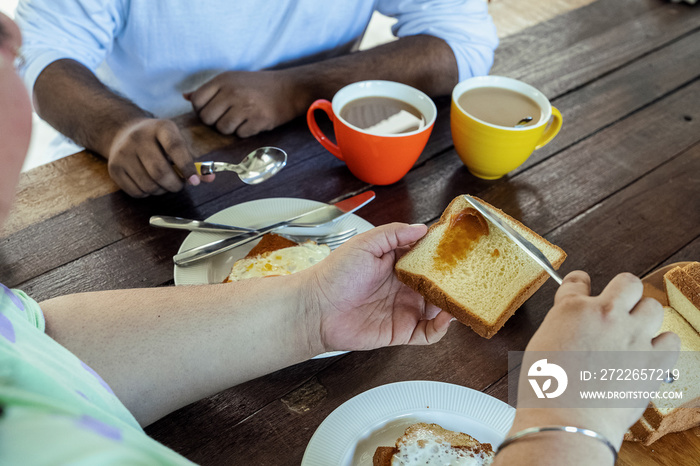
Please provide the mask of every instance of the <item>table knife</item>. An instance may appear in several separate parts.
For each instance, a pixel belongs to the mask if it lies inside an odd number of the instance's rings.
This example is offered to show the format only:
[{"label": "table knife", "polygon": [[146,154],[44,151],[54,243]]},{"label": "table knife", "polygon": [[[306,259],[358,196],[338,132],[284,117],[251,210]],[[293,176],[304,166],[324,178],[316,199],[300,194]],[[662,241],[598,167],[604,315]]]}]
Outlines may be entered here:
[{"label": "table knife", "polygon": [[156,215],[149,218],[149,224],[156,227],[174,229],[212,233],[255,233],[257,230],[249,228],[226,225],[177,217]]},{"label": "table knife", "polygon": [[465,200],[470,204],[490,222],[502,231],[513,241],[531,257],[560,285],[562,284],[562,278],[555,270],[550,262],[542,252],[533,244],[512,228],[489,211],[489,209],[473,197],[468,195],[464,195]]},{"label": "table knife", "polygon": [[324,226],[330,223],[334,223],[357,210],[373,200],[376,196],[373,191],[368,191],[330,205],[326,205],[267,226],[256,228],[258,232],[241,239],[240,235],[215,241],[182,252],[172,257],[177,266],[186,266],[198,261],[248,243],[274,230],[289,227],[315,227]]}]

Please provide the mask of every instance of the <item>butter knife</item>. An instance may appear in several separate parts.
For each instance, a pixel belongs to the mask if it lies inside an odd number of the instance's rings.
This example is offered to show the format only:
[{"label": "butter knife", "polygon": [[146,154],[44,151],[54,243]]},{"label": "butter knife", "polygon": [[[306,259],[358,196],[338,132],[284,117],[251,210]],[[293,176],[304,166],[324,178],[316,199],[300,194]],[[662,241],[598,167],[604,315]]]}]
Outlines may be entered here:
[{"label": "butter knife", "polygon": [[330,205],[325,205],[276,223],[256,229],[256,233],[241,239],[240,235],[215,241],[182,252],[172,257],[177,266],[186,266],[198,261],[248,243],[271,231],[289,227],[317,227],[338,221],[373,200],[376,196],[373,191],[368,191]]},{"label": "butter knife", "polygon": [[470,204],[489,221],[503,232],[532,258],[561,286],[563,280],[543,253],[533,244],[515,230],[489,211],[489,209],[473,197],[468,195],[464,195],[465,200]]},{"label": "butter knife", "polygon": [[149,224],[156,227],[174,229],[212,233],[256,233],[257,230],[249,228],[226,225],[195,220],[178,217],[156,215],[149,218]]}]

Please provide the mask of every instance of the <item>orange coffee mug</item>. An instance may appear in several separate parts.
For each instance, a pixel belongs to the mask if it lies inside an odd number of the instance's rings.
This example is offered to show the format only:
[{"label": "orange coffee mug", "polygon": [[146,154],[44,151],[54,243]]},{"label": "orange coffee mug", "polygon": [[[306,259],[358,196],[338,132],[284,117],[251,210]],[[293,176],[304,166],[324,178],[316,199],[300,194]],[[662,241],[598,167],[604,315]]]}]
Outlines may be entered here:
[{"label": "orange coffee mug", "polygon": [[[353,83],[338,91],[331,102],[322,98],[314,102],[307,111],[307,122],[313,136],[330,152],[340,160],[346,163],[349,169],[357,178],[370,184],[385,185],[397,182],[411,169],[422,152],[432,131],[437,114],[435,104],[426,94],[410,86],[396,82],[375,80]],[[314,115],[315,110],[323,110],[332,122],[337,143],[333,143],[319,128]]]}]

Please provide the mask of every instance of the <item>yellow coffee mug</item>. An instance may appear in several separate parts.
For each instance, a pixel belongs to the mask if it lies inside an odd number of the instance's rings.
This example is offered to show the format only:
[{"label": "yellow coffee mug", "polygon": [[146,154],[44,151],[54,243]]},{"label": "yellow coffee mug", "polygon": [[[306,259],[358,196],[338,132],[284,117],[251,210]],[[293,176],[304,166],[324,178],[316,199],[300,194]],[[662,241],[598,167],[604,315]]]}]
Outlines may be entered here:
[{"label": "yellow coffee mug", "polygon": [[[496,76],[485,76],[471,78],[461,82],[453,89],[450,116],[452,137],[456,152],[472,174],[482,179],[498,179],[524,163],[534,150],[541,148],[553,139],[560,130],[562,123],[562,115],[540,91],[525,83],[511,78]],[[499,119],[498,124],[486,121],[484,115],[472,104],[472,111],[464,107],[469,101],[462,96],[471,91],[481,93],[481,102],[488,102],[490,112],[497,111],[510,112],[514,106],[508,106],[508,97],[520,100],[524,96],[528,102],[533,102],[540,111],[526,126],[514,126],[523,117],[512,115],[516,119],[506,125]],[[473,115],[478,112],[482,118]]]}]

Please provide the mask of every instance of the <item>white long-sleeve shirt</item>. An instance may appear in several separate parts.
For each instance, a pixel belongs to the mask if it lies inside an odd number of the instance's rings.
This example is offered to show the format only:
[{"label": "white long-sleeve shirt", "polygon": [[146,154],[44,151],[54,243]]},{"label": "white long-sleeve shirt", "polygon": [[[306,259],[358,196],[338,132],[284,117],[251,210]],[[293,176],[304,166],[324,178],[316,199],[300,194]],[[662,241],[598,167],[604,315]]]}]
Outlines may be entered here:
[{"label": "white long-sleeve shirt", "polygon": [[166,118],[191,111],[191,104],[182,98],[182,93],[194,90],[221,72],[231,70],[253,71],[331,56],[347,51],[361,39],[374,10],[397,19],[392,31],[398,37],[420,34],[434,35],[446,41],[454,52],[458,64],[460,80],[489,73],[498,39],[485,0],[207,0],[20,0],[15,18],[23,33],[22,53],[25,62],[20,70],[30,93],[38,76],[46,66],[59,59],[74,59],[90,69],[112,90],[159,117]]}]

